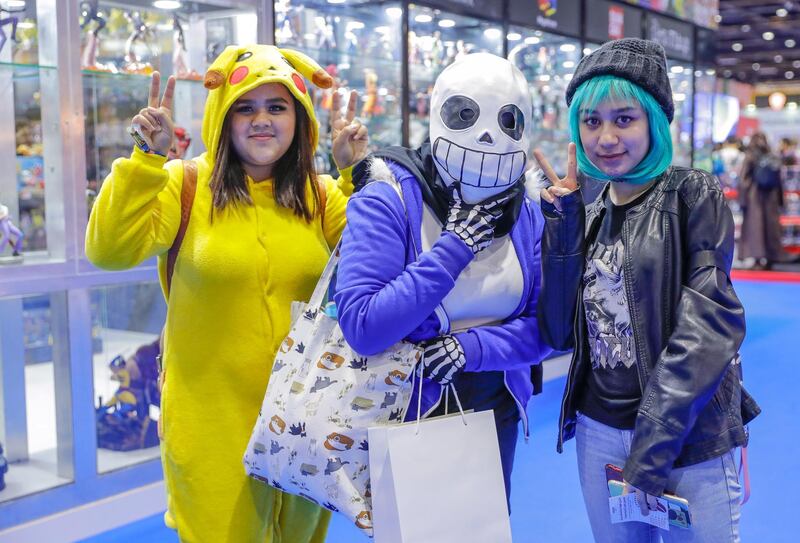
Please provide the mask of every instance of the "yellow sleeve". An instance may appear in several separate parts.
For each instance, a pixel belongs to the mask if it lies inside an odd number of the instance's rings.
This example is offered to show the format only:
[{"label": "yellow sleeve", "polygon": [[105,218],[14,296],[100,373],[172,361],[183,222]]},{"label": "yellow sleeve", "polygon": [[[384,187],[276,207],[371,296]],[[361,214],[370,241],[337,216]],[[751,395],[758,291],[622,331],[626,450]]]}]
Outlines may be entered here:
[{"label": "yellow sleeve", "polygon": [[325,182],[327,199],[326,204],[323,225],[323,230],[328,246],[332,249],[337,244],[346,223],[346,208],[349,198],[353,191],[352,176],[352,166],[339,171],[340,177],[336,180],[327,175],[321,176]]},{"label": "yellow sleeve", "polygon": [[119,270],[134,267],[149,258],[167,251],[173,242],[180,224],[180,195],[183,173],[182,162],[178,160],[165,164],[166,159],[158,155],[149,154],[135,148],[130,158],[120,158],[114,161],[110,174],[105,180],[91,212],[87,229],[85,245],[87,258],[98,267],[111,270]]}]

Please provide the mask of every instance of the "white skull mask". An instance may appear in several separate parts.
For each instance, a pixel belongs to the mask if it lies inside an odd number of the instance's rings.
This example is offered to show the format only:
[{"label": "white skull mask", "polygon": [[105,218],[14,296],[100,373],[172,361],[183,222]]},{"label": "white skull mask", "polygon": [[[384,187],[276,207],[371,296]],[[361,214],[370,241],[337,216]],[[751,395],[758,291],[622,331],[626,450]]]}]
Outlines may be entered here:
[{"label": "white skull mask", "polygon": [[531,103],[527,83],[521,71],[505,58],[486,53],[476,53],[465,56],[446,68],[436,80],[431,97],[431,112],[429,133],[435,165],[444,183],[450,186],[457,182],[463,200],[469,203],[477,203],[505,191],[519,179],[525,171],[529,146],[529,124],[531,117]]}]

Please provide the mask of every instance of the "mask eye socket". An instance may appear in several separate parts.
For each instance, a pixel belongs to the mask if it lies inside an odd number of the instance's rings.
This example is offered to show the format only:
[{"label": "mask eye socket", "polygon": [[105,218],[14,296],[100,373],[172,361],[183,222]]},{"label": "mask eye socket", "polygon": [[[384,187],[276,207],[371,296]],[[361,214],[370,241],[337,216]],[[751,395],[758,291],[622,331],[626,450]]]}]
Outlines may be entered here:
[{"label": "mask eye socket", "polygon": [[475,124],[480,116],[480,109],[477,102],[465,96],[459,95],[448,97],[442,106],[440,113],[441,118],[445,125],[452,130],[463,130],[469,128]]},{"label": "mask eye socket", "polygon": [[509,104],[502,107],[498,114],[498,123],[502,131],[514,140],[519,141],[524,131],[524,117],[521,110],[515,104]]},{"label": "mask eye socket", "polygon": [[236,62],[240,62],[249,58],[252,56],[252,52],[246,52],[241,54],[237,57]]}]

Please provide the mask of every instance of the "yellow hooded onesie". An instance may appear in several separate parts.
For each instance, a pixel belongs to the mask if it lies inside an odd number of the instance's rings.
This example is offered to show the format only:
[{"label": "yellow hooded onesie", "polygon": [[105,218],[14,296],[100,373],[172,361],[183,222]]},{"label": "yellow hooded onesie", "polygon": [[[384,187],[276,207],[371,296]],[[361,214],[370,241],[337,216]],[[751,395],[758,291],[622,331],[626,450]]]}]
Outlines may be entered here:
[{"label": "yellow hooded onesie", "polygon": [[[346,202],[352,190],[349,167],[337,182],[323,175],[327,196],[323,222],[319,215],[309,224],[275,202],[271,179],[257,183],[248,178],[253,205],[229,206],[209,220],[212,201],[209,180],[224,118],[233,101],[251,89],[268,82],[282,82],[303,105],[314,125],[314,145],[318,138],[317,121],[301,73],[319,86],[330,86],[332,80],[316,63],[299,53],[265,45],[229,46],[210,67],[204,82],[209,90],[203,121],[202,137],[208,151],[194,159],[198,167],[197,191],[188,227],[175,267],[167,313],[164,360],[166,375],[162,398],[163,438],[162,455],[168,498],[167,524],[176,528],[181,541],[214,542],[322,543],[325,537],[330,514],[302,498],[284,494],[246,476],[241,460],[263,398],[275,353],[289,329],[291,301],[308,299],[344,226]],[[166,253],[173,242],[180,223],[181,161],[166,162],[163,157],[134,149],[132,157],[116,159],[91,212],[86,238],[86,254],[93,263],[108,270],[130,268],[153,256],[159,255],[159,276],[164,290]]]}]

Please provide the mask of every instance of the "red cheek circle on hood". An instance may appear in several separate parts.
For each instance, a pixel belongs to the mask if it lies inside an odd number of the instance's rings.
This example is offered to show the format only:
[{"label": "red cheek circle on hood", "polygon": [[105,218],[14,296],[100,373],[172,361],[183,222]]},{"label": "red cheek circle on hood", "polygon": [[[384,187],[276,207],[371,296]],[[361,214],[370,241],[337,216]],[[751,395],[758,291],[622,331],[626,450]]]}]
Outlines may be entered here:
[{"label": "red cheek circle on hood", "polygon": [[301,77],[294,73],[291,76],[293,81],[298,89],[303,93],[305,94],[307,91],[304,83]]},{"label": "red cheek circle on hood", "polygon": [[229,80],[231,85],[235,85],[242,81],[249,73],[249,69],[245,66],[240,66],[233,71],[231,75]]}]

